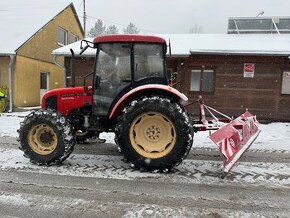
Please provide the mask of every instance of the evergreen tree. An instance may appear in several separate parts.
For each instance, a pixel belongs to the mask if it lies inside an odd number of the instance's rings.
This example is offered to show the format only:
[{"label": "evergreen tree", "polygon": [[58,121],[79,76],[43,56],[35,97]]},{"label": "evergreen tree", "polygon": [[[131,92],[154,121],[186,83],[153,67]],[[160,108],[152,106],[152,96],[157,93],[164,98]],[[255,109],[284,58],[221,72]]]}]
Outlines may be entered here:
[{"label": "evergreen tree", "polygon": [[88,35],[90,37],[94,37],[98,35],[105,34],[106,30],[106,26],[104,25],[102,20],[98,19],[95,23],[94,27],[93,27],[89,30]]},{"label": "evergreen tree", "polygon": [[115,25],[111,25],[107,27],[106,34],[118,34],[119,30],[118,29]]},{"label": "evergreen tree", "polygon": [[130,22],[128,26],[127,27],[123,29],[124,34],[138,34],[140,32],[136,26],[134,26],[136,25]]},{"label": "evergreen tree", "polygon": [[195,24],[190,28],[189,33],[194,34],[199,34],[203,32],[203,30],[202,26],[198,24]]}]

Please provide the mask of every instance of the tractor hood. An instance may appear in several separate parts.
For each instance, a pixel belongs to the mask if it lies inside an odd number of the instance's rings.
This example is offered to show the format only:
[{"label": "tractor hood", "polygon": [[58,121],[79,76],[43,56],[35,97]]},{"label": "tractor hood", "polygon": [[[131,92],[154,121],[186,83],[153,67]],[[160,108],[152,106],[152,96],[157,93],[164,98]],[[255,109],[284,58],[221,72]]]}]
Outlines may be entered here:
[{"label": "tractor hood", "polygon": [[[60,112],[65,115],[67,115],[72,109],[83,107],[84,104],[92,104],[92,88],[91,86],[86,89],[82,86],[78,87],[76,87],[60,88],[51,90],[45,93],[42,99],[41,107],[44,109],[49,108],[54,109]],[[53,107],[49,106],[48,107],[48,102],[52,102],[53,100]]]}]

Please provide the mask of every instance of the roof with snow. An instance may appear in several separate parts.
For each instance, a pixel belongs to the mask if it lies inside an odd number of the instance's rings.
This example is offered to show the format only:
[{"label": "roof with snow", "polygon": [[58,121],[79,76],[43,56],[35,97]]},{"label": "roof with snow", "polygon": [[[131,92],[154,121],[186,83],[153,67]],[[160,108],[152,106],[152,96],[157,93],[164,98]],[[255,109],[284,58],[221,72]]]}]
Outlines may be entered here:
[{"label": "roof with snow", "polygon": [[28,40],[32,37],[57,15],[73,3],[67,0],[25,0],[0,0],[0,26],[1,36],[0,51],[0,55],[6,55],[15,54],[18,48],[20,47]]},{"label": "roof with snow", "polygon": [[[290,35],[286,34],[281,35],[275,34],[245,34],[241,35],[233,34],[158,34],[157,36],[164,38],[167,42],[167,44],[171,43],[171,54],[174,56],[188,56],[191,54],[219,54],[223,55],[228,54],[257,55],[271,55],[286,56],[290,55]],[[79,54],[80,50],[80,41],[74,43],[57,49],[53,51],[53,55],[71,56],[70,49],[74,50],[75,54]],[[87,56],[94,56],[96,52],[94,49],[89,49],[83,54]],[[93,41],[93,37],[86,40]]]}]

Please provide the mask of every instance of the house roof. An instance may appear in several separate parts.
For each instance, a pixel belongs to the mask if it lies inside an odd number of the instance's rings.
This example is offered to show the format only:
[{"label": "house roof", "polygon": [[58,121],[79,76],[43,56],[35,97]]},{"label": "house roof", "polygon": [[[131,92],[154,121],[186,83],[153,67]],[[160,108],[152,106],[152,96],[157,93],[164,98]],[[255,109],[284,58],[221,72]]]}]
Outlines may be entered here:
[{"label": "house roof", "polygon": [[24,0],[0,0],[0,26],[1,36],[0,51],[0,55],[6,55],[15,54],[18,48],[20,47],[46,25],[56,16],[69,6],[72,6],[74,5],[68,1],[50,0]]},{"label": "house roof", "polygon": [[[174,56],[188,56],[191,54],[231,54],[254,55],[273,55],[286,56],[290,55],[290,35],[286,34],[281,35],[273,34],[244,34],[240,35],[234,34],[158,34],[157,36],[164,38],[171,47],[171,54]],[[70,49],[74,49],[75,54],[79,54],[80,50],[80,41],[57,49],[53,51],[53,55],[70,56]],[[93,49],[89,49],[83,54],[89,56],[94,56],[96,51]],[[89,38],[88,41],[93,41],[93,38]]]}]

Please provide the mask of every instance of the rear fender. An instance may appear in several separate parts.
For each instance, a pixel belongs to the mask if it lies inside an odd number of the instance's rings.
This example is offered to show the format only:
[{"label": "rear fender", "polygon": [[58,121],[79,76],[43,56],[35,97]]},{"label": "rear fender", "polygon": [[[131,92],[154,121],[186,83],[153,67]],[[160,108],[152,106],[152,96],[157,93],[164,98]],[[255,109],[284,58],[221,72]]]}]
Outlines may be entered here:
[{"label": "rear fender", "polygon": [[121,97],[116,103],[110,112],[109,116],[109,120],[110,119],[117,117],[121,111],[124,105],[138,95],[146,93],[150,93],[156,91],[160,93],[168,94],[175,97],[179,100],[182,105],[184,105],[187,103],[188,99],[184,94],[180,92],[176,89],[166,85],[156,84],[150,84],[146,85],[143,85],[135,88],[131,90]]}]

